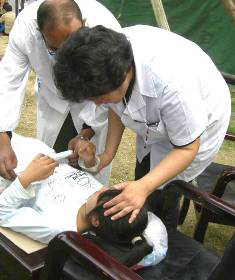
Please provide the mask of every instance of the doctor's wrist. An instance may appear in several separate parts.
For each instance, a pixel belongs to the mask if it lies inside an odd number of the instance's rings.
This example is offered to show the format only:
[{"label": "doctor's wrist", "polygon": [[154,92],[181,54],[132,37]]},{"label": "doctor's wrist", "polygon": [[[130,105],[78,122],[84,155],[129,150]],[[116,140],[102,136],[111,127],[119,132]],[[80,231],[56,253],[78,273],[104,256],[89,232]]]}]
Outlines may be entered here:
[{"label": "doctor's wrist", "polygon": [[144,189],[144,191],[148,197],[153,191],[155,191],[157,189],[156,185],[152,179],[148,177],[148,174],[138,180],[136,181],[138,181],[140,186]]},{"label": "doctor's wrist", "polygon": [[109,165],[112,161],[114,157],[111,153],[105,152],[99,155],[100,161],[100,168],[101,166],[100,170],[101,169]]},{"label": "doctor's wrist", "polygon": [[89,127],[85,128],[83,128],[78,135],[77,138],[81,140],[85,140],[89,141],[94,135],[95,133],[93,129]]}]

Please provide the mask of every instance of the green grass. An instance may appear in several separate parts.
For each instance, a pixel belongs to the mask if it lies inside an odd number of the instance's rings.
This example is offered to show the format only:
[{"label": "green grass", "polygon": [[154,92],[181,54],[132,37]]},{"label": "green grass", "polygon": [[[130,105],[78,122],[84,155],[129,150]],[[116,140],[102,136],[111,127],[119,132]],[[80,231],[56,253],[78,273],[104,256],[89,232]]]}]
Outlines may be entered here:
[{"label": "green grass", "polygon": [[18,126],[15,131],[15,132],[23,135],[32,137],[36,137],[36,106],[34,92],[33,87],[34,89],[35,76],[33,72],[31,72],[29,78],[28,85],[27,83],[26,93],[24,101],[22,108],[22,112],[20,122]]},{"label": "green grass", "polygon": [[235,86],[230,88],[231,94],[232,105],[231,116],[230,124],[228,130],[229,133],[231,133],[235,134]]}]

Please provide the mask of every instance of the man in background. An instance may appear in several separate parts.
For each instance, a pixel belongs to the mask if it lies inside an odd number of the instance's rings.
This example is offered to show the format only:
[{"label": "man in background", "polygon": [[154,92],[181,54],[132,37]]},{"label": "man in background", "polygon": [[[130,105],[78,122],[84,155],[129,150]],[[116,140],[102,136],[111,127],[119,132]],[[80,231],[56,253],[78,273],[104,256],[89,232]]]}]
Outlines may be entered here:
[{"label": "man in background", "polygon": [[4,6],[4,8],[6,12],[1,16],[0,21],[2,23],[4,23],[4,29],[3,34],[7,36],[9,36],[9,34],[14,24],[14,23],[16,16],[14,12],[12,10],[12,6],[10,4],[6,3]]},{"label": "man in background", "polygon": [[[56,88],[52,71],[56,51],[67,37],[82,26],[92,27],[101,24],[115,30],[121,30],[119,24],[112,14],[103,6],[95,0],[39,0],[29,5],[24,9],[20,13],[17,17],[9,38],[9,42],[5,54],[0,63],[0,82],[1,86],[0,91],[0,176],[13,181],[16,175],[13,170],[16,166],[17,160],[10,141],[11,132],[16,128],[18,124],[28,76],[31,69],[35,70],[37,77],[37,137],[58,152],[68,149],[68,144],[70,140],[79,134],[90,138],[95,134],[93,138],[97,149],[97,153],[103,152],[107,129],[106,111],[96,107],[88,102],[80,104],[76,104],[66,101],[61,98],[60,93]],[[110,172],[110,166],[100,175],[103,180],[102,183],[107,184]],[[89,127],[83,130],[83,123],[86,123]]]}]

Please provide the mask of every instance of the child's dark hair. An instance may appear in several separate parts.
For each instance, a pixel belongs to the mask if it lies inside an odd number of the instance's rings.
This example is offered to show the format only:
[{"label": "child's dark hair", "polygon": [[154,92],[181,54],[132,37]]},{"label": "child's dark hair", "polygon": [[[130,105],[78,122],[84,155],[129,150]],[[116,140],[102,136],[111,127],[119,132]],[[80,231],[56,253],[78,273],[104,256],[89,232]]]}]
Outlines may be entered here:
[{"label": "child's dark hair", "polygon": [[144,257],[152,252],[152,247],[146,241],[142,234],[146,227],[148,223],[148,216],[146,207],[143,207],[140,211],[136,219],[131,223],[129,223],[130,213],[123,217],[117,220],[111,220],[111,216],[104,216],[104,211],[103,204],[110,200],[122,192],[118,190],[107,190],[99,195],[96,207],[89,213],[88,218],[89,219],[94,215],[98,216],[99,223],[98,227],[91,226],[91,231],[95,233],[95,235],[88,232],[87,238],[93,241],[97,245],[112,256],[116,258],[120,262],[130,267],[136,264],[144,258]]}]

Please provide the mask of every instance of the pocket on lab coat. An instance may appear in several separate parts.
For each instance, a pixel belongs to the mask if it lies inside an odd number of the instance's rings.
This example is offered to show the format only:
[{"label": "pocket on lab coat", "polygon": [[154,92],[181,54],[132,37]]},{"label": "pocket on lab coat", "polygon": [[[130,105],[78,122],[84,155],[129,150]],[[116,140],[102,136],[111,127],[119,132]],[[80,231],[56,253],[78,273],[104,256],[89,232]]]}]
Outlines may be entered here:
[{"label": "pocket on lab coat", "polygon": [[162,122],[160,121],[159,123],[157,122],[153,124],[149,124],[148,125],[146,121],[139,121],[131,119],[129,116],[123,115],[121,119],[123,124],[127,127],[134,131],[137,135],[142,137],[146,145],[150,145],[157,142],[162,141],[169,141],[165,128]]},{"label": "pocket on lab coat", "polygon": [[146,137],[145,141],[146,145],[151,145],[155,143],[164,142],[169,142],[169,138],[166,131],[164,126],[162,122],[160,120],[160,122],[155,124],[149,125],[146,124]]}]

